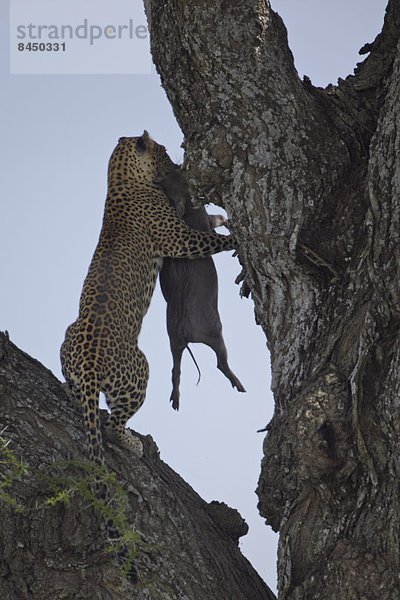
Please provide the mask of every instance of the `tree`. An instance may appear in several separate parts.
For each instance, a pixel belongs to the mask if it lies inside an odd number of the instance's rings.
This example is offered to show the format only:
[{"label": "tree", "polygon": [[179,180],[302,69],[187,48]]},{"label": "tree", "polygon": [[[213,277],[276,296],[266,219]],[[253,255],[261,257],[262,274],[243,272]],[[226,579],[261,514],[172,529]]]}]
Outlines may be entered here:
[{"label": "tree", "polygon": [[266,1],[188,3],[177,0],[145,0],[153,58],[185,139],[185,162],[192,191],[227,209],[238,244],[246,290],[251,290],[257,321],[265,332],[271,353],[275,414],[268,427],[258,491],[260,512],[274,529],[280,531],[278,576],[280,599],[310,599],[399,598],[399,391],[400,382],[399,283],[400,171],[399,167],[400,49],[400,3],[389,0],[382,34],[360,51],[369,55],[347,79],[325,89],[315,88],[307,77],[302,82],[296,73],[283,22]]},{"label": "tree", "polygon": [[137,561],[140,579],[138,585],[132,586],[118,568],[100,527],[104,510],[90,491],[96,475],[84,460],[87,454],[81,409],[67,395],[60,382],[41,364],[17,348],[4,333],[0,333],[0,571],[0,597],[5,600],[90,600],[163,600],[180,599],[201,600],[205,598],[271,600],[275,597],[238,549],[238,539],[247,533],[247,526],[237,511],[219,502],[206,503],[171,469],[160,459],[157,447],[150,436],[143,437],[144,457],[139,461],[132,452],[109,441],[105,441],[107,465],[116,476],[117,483],[112,488],[115,501],[109,508],[113,519],[126,519],[128,534],[133,526],[140,538]]}]

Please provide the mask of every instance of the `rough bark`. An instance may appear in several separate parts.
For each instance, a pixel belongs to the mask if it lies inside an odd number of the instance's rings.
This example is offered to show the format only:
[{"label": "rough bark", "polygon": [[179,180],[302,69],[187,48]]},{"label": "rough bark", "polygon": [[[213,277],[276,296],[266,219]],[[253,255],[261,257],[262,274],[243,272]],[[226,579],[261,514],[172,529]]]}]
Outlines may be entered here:
[{"label": "rough bark", "polygon": [[258,490],[260,512],[280,535],[278,572],[279,599],[396,599],[400,598],[399,561],[399,389],[400,385],[399,290],[400,165],[399,160],[400,3],[390,0],[382,33],[361,51],[369,57],[357,67],[355,74],[323,90],[297,78],[283,22],[266,0],[234,2],[191,2],[144,0],[151,33],[153,57],[185,138],[185,161],[193,191],[225,207],[238,240],[243,274],[254,299],[256,319],[265,331],[271,354],[275,413],[267,433]]},{"label": "rough bark", "polygon": [[[128,451],[106,441],[106,458],[108,467],[114,471],[128,493],[127,511],[130,522],[146,543],[139,551],[137,562],[140,580],[138,585],[132,587],[119,571],[112,556],[107,551],[98,511],[87,501],[75,493],[70,505],[58,504],[50,508],[45,502],[49,495],[47,479],[40,477],[45,473],[53,476],[60,461],[82,460],[86,455],[81,408],[70,401],[59,381],[39,363],[15,347],[4,334],[0,334],[0,540],[0,597],[4,600],[59,600],[64,599],[89,600],[190,600],[202,600],[206,598],[271,600],[275,597],[238,549],[238,539],[247,532],[247,526],[238,512],[221,503],[206,503],[171,469],[159,457],[157,447],[149,435],[143,438],[145,453],[141,461]],[[27,465],[27,473],[4,488],[4,478],[12,470],[2,442],[7,439],[10,451]],[[17,500],[24,510],[20,512],[5,500],[5,494]]]}]

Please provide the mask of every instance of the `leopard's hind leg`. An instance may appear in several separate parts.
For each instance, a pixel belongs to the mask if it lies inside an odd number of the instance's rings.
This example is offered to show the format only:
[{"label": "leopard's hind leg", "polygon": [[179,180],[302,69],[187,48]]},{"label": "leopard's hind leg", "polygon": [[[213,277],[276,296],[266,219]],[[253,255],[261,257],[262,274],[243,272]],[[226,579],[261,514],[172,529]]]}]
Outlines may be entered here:
[{"label": "leopard's hind leg", "polygon": [[136,454],[141,457],[143,453],[142,441],[125,428],[127,422],[138,410],[144,402],[149,375],[149,367],[145,356],[136,345],[130,351],[128,364],[120,363],[119,372],[113,376],[109,376],[102,384],[102,390],[105,394],[108,405],[111,411],[106,423],[106,433],[120,444],[133,449]]}]

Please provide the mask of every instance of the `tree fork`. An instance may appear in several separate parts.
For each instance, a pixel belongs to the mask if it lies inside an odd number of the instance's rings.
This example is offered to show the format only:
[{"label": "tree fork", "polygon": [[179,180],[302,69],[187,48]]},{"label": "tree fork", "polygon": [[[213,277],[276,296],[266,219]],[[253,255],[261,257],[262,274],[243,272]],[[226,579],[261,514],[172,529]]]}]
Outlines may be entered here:
[{"label": "tree fork", "polygon": [[193,191],[226,208],[234,232],[239,241],[241,263],[255,304],[256,320],[263,327],[271,353],[275,413],[267,432],[258,491],[260,512],[280,535],[278,575],[280,598],[353,599],[359,597],[389,599],[399,598],[399,390],[400,385],[399,292],[400,167],[399,160],[400,3],[389,0],[382,33],[361,51],[369,54],[352,75],[325,89],[315,88],[307,77],[302,83],[296,73],[283,22],[266,1],[230,3],[145,0],[154,61],[185,137],[185,162]]}]

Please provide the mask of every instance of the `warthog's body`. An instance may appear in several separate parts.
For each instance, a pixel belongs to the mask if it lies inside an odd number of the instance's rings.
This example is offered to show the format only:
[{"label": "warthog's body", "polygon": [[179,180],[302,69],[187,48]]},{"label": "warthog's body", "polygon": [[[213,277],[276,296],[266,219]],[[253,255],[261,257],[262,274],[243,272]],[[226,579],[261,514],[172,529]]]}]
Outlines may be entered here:
[{"label": "warthog's body", "polygon": [[[179,410],[181,359],[183,351],[191,342],[204,343],[213,349],[217,357],[217,366],[238,390],[244,392],[244,387],[228,365],[226,348],[222,334],[222,326],[218,310],[218,281],[216,269],[212,258],[203,258],[198,260],[165,258],[160,274],[160,281],[162,292],[167,303],[167,327],[173,359],[172,381],[173,387],[170,400],[174,409]],[[162,179],[158,183],[187,225],[191,228],[203,231],[209,230],[224,223],[224,218],[218,215],[208,215],[204,207],[194,208],[191,202],[184,173],[179,168]]]}]

